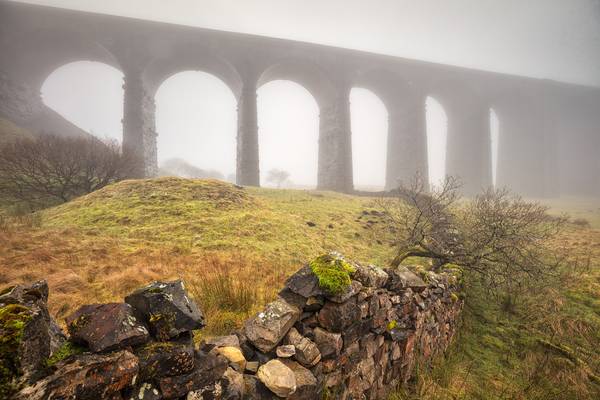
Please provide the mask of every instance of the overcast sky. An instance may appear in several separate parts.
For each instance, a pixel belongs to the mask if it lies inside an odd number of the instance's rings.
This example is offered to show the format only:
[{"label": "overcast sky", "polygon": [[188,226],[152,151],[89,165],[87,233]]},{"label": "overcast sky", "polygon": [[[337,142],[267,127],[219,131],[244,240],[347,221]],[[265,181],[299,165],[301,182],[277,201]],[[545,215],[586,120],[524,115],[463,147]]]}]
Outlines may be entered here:
[{"label": "overcast sky", "polygon": [[[301,0],[32,0],[27,2],[233,31],[300,40],[507,73],[600,86],[600,0]],[[226,87],[214,77],[201,73],[186,73],[170,78],[157,93],[157,125],[159,133],[159,158],[180,156],[202,167],[218,169],[229,174],[234,167],[235,101]],[[300,86],[287,82],[273,82],[259,90],[259,114],[262,172],[274,167],[288,169],[296,183],[309,184],[316,182],[316,134],[319,112],[310,94]],[[120,97],[120,73],[107,67],[87,63],[66,66],[55,72],[46,83],[42,94],[48,104],[81,126],[98,134],[119,137],[121,104],[113,99]],[[382,103],[369,92],[356,90],[352,94],[352,122],[355,147],[355,182],[365,185],[379,185],[384,182],[386,111]],[[433,166],[434,174],[443,174],[441,158],[436,155]],[[439,132],[429,138],[434,147],[443,143],[443,134]],[[433,124],[443,126],[443,109]],[[222,149],[222,158],[207,147]]]}]

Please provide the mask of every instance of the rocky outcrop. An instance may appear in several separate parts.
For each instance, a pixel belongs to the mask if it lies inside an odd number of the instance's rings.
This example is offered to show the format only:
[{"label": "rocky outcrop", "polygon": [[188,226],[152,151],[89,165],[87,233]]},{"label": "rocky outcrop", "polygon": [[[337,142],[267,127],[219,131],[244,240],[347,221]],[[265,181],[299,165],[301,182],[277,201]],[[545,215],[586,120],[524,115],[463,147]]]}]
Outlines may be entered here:
[{"label": "rocky outcrop", "polygon": [[205,326],[201,310],[188,295],[182,281],[155,282],[126,296],[124,303],[96,304],[82,306],[66,319],[69,334],[68,341],[47,312],[48,287],[44,282],[16,286],[0,292],[0,314],[2,377],[0,398],[31,399],[127,399],[150,400],[175,399],[280,399],[310,400],[324,397],[346,399],[383,399],[389,391],[409,379],[417,361],[426,362],[445,350],[453,337],[463,302],[459,297],[456,277],[449,273],[415,272],[408,268],[383,269],[349,262],[338,254],[330,254],[317,259],[291,276],[277,298],[244,324],[243,328],[231,335],[204,340],[198,345],[193,344],[194,331]]}]

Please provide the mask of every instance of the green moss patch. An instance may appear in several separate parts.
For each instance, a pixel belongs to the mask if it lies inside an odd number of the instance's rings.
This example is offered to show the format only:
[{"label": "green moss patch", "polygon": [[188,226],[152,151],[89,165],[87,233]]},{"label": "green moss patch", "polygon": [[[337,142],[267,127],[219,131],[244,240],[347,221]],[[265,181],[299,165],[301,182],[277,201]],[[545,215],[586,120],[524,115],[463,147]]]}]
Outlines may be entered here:
[{"label": "green moss patch", "polygon": [[355,268],[341,258],[326,254],[313,259],[309,264],[312,271],[317,277],[319,281],[319,286],[330,294],[335,295],[343,292],[350,286],[351,282],[350,274],[355,272]]},{"label": "green moss patch", "polygon": [[85,348],[81,346],[71,342],[67,341],[56,351],[52,355],[51,357],[47,359],[46,364],[47,367],[50,367],[63,360],[73,355],[82,354],[85,350]]},{"label": "green moss patch", "polygon": [[16,304],[10,304],[0,308],[0,398],[10,398],[10,396],[16,389],[14,381],[19,374],[19,370],[18,349],[23,337],[23,332],[27,324],[32,318],[30,309],[24,306]]}]

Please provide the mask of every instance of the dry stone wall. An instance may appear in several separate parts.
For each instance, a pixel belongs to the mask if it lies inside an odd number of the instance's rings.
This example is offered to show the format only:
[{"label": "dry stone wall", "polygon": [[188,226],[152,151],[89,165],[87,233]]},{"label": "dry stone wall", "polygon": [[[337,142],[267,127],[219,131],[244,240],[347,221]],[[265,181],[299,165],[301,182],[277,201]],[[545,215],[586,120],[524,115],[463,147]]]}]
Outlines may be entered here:
[{"label": "dry stone wall", "polygon": [[0,350],[0,398],[29,399],[109,399],[113,400],[208,399],[385,399],[389,391],[411,378],[417,360],[426,361],[445,351],[454,336],[462,307],[457,279],[452,273],[414,272],[405,267],[386,269],[352,263],[338,254],[329,254],[316,259],[290,277],[278,297],[231,335],[204,340],[199,345],[194,343],[193,332],[206,325],[201,310],[187,294],[183,282],[155,282],[130,294],[123,303],[84,305],[66,319],[68,335],[62,333],[47,311],[48,286],[43,282],[16,286],[0,291],[0,331],[3,346]]}]

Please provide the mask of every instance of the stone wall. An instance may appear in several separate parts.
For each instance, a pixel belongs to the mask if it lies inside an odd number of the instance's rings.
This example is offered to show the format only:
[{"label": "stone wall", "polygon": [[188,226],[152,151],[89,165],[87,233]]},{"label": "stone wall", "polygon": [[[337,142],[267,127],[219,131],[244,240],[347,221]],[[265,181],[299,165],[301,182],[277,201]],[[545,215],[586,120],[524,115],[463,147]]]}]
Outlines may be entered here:
[{"label": "stone wall", "polygon": [[459,297],[457,278],[450,273],[414,272],[405,267],[390,269],[359,265],[334,253],[317,258],[290,277],[278,297],[231,335],[204,340],[195,345],[192,335],[206,324],[201,310],[187,294],[183,282],[155,282],[128,295],[122,303],[85,305],[66,318],[68,337],[62,333],[47,311],[48,288],[44,281],[28,286],[20,285],[0,291],[0,335],[3,339],[0,351],[0,398],[29,399],[129,399],[148,400],[171,399],[384,399],[389,392],[412,377],[417,360],[427,361],[444,351],[450,343],[455,332],[463,302]]}]

